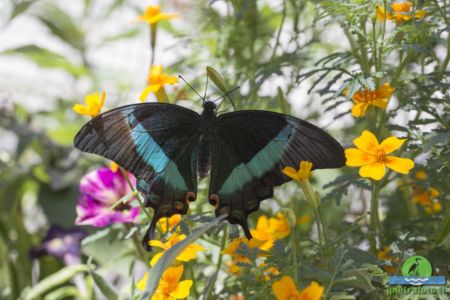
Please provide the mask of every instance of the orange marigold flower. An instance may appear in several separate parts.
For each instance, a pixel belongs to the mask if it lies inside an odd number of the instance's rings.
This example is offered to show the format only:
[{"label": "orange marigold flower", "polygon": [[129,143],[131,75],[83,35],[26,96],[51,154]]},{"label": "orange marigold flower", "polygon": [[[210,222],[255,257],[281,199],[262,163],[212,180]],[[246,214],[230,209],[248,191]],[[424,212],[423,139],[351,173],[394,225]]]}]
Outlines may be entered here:
[{"label": "orange marigold flower", "polygon": [[[180,281],[181,277],[183,273],[184,269],[183,265],[175,267],[170,267],[166,269],[162,276],[154,294],[150,300],[164,300],[183,299],[188,297],[190,293],[190,289],[193,283],[193,280],[186,280]],[[146,272],[141,280],[136,284],[138,289],[143,291],[145,289],[149,274],[150,273]]]},{"label": "orange marigold flower", "polygon": [[231,261],[227,262],[226,263],[226,264],[228,268],[228,272],[235,276],[239,276],[241,273],[241,266],[240,266],[237,264],[241,261],[233,259]]},{"label": "orange marigold flower", "polygon": [[423,180],[427,179],[427,175],[425,171],[421,170],[417,171],[415,174],[415,178],[419,180]]},{"label": "orange marigold flower", "polygon": [[[166,251],[174,245],[186,238],[186,235],[182,234],[174,233],[167,239],[169,240],[165,243],[160,242],[162,241],[157,240],[153,240],[149,241],[149,245],[164,249],[164,251],[158,253],[151,258],[150,265],[153,266],[161,258]],[[177,256],[176,260],[186,262],[196,258],[197,257],[197,253],[201,251],[205,251],[204,247],[196,244],[190,244]]]},{"label": "orange marigold flower", "polygon": [[154,24],[160,21],[177,17],[177,14],[172,13],[170,14],[162,12],[161,11],[160,5],[154,5],[156,6],[148,5],[146,9],[144,14],[140,16],[137,17],[137,20],[140,21],[145,22],[149,24]]},{"label": "orange marigold flower", "polygon": [[162,233],[166,233],[171,230],[175,227],[181,222],[182,218],[183,217],[179,214],[175,214],[168,218],[166,218],[168,217],[162,218],[158,221],[158,225]]},{"label": "orange marigold flower", "polygon": [[162,88],[166,85],[172,85],[178,82],[178,78],[175,76],[170,76],[163,72],[163,68],[162,65],[155,65],[151,67],[148,78],[148,85],[141,94],[140,97],[141,102],[145,101],[147,97],[150,92],[156,93]]},{"label": "orange marigold flower", "polygon": [[96,93],[90,94],[85,97],[85,101],[86,105],[75,104],[72,109],[79,114],[83,115],[87,115],[93,117],[95,117],[100,114],[102,108],[105,102],[106,94],[104,91],[100,95],[97,91]]},{"label": "orange marigold flower", "polygon": [[399,139],[396,137],[392,136],[384,140],[379,144],[377,139],[374,134],[369,131],[365,130],[361,135],[353,141],[357,148],[350,148],[345,150],[346,162],[346,166],[357,167],[362,167],[358,170],[361,177],[367,177],[376,180],[380,180],[385,174],[385,169],[387,167],[401,174],[407,174],[414,166],[414,162],[410,159],[401,158],[388,155],[402,146],[406,139]]},{"label": "orange marigold flower", "polygon": [[[248,239],[243,237],[239,237],[232,240],[226,248],[222,250],[222,254],[226,254],[232,256],[232,261],[230,265],[230,272],[234,274],[239,274],[240,268],[241,267],[236,264],[241,263],[247,263],[247,264],[251,263],[250,259],[244,255],[238,252],[240,248],[241,250],[244,244],[250,251],[256,251],[260,249],[266,242],[255,239],[248,240]],[[256,255],[259,257],[264,257],[268,255],[261,252]]]},{"label": "orange marigold flower", "polygon": [[274,266],[268,267],[266,267],[265,263],[263,263],[258,266],[258,267],[263,270],[263,272],[264,280],[268,281],[270,280],[274,277],[280,274],[279,270]]},{"label": "orange marigold flower", "polygon": [[276,217],[270,218],[262,214],[258,219],[255,229],[251,229],[251,233],[254,238],[261,241],[265,241],[266,242],[259,248],[263,250],[268,250],[272,247],[275,240],[281,239],[287,236],[290,232],[290,228],[289,223],[285,215],[279,212]]},{"label": "orange marigold flower", "polygon": [[230,295],[228,298],[228,300],[245,300],[244,296],[242,294],[238,293],[239,294]]},{"label": "orange marigold flower", "polygon": [[[400,259],[397,257],[390,255],[391,250],[389,246],[385,246],[384,248],[379,251],[378,250],[377,257],[381,260],[382,260],[397,264],[400,262]],[[396,271],[397,267],[392,265],[390,266],[388,265],[383,267],[386,272],[390,274],[394,274]]]},{"label": "orange marigold flower", "polygon": [[[413,17],[411,7],[412,9],[412,3],[408,1],[404,2],[391,4],[392,13],[389,11],[385,11],[384,7],[380,5],[377,6],[376,11],[377,19],[380,21],[384,21],[385,19],[390,20],[394,20],[397,24],[405,22],[411,20]],[[414,15],[416,19],[422,19],[425,17],[426,13],[424,10],[416,10]]]},{"label": "orange marigold flower", "polygon": [[[352,115],[355,117],[361,117],[365,115],[366,111],[369,106],[374,106],[382,109],[386,109],[387,104],[391,96],[395,90],[391,86],[389,83],[384,83],[379,89],[372,91],[367,89],[358,91],[353,95],[352,99],[354,103],[352,110]],[[347,93],[345,91],[344,95]]]},{"label": "orange marigold flower", "polygon": [[440,213],[442,210],[442,206],[438,199],[436,199],[440,194],[439,190],[433,187],[431,187],[426,190],[422,187],[418,186],[414,188],[413,199],[414,202],[421,205],[425,211],[429,214],[436,213]]},{"label": "orange marigold flower", "polygon": [[282,171],[285,175],[293,179],[298,181],[302,181],[307,180],[310,176],[311,170],[313,165],[312,162],[306,161],[301,161],[299,165],[299,167],[298,171],[291,167],[285,167]]},{"label": "orange marigold flower", "polygon": [[310,285],[301,291],[297,290],[294,280],[288,276],[284,276],[279,280],[274,282],[272,286],[272,290],[277,300],[319,300],[323,296],[324,288],[317,283],[313,281]]}]

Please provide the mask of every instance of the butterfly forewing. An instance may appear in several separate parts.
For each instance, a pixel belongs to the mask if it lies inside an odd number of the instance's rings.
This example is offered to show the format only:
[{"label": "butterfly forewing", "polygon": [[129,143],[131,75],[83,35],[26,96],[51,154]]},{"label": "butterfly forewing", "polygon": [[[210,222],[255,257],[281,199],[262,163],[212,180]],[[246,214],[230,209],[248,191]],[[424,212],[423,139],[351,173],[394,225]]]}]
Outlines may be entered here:
[{"label": "butterfly forewing", "polygon": [[139,190],[145,195],[146,205],[154,208],[155,212],[151,228],[143,241],[147,249],[147,240],[152,237],[155,223],[159,218],[177,213],[186,214],[188,207],[187,200],[195,201],[197,181],[196,166],[198,141],[200,137],[199,115],[191,110],[175,105],[155,103],[145,103],[121,107],[102,114],[89,121],[80,131],[75,138],[74,143],[76,147],[83,151],[98,154],[114,161],[137,177]]}]

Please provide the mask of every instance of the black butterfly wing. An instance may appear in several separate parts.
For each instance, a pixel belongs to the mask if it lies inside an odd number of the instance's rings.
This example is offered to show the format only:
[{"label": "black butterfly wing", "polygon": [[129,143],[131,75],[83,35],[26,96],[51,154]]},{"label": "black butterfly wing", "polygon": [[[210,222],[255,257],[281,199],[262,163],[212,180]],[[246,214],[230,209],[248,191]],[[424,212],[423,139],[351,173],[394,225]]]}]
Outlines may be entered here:
[{"label": "black butterfly wing", "polygon": [[157,220],[162,217],[170,216],[177,213],[186,214],[188,207],[188,201],[195,201],[197,189],[196,167],[198,142],[200,135],[200,116],[193,111],[176,105],[156,103],[144,103],[121,107],[104,113],[94,118],[85,125],[76,136],[74,142],[75,147],[86,152],[98,154],[114,161],[138,178],[138,188],[145,196],[145,206],[154,208],[154,216],[147,235],[144,239],[144,247],[149,249],[148,240],[152,238]]},{"label": "black butterfly wing", "polygon": [[239,223],[243,228],[247,237],[251,237],[247,223],[247,216],[258,209],[260,201],[273,196],[273,187],[280,185],[291,179],[281,172],[285,166],[298,166],[300,161],[307,160],[313,162],[313,169],[334,168],[342,167],[345,162],[344,149],[334,138],[321,129],[305,121],[289,116],[273,112],[263,111],[241,111],[219,115],[216,125],[216,132],[213,145],[209,202],[216,206],[216,215],[229,214],[229,223]]}]

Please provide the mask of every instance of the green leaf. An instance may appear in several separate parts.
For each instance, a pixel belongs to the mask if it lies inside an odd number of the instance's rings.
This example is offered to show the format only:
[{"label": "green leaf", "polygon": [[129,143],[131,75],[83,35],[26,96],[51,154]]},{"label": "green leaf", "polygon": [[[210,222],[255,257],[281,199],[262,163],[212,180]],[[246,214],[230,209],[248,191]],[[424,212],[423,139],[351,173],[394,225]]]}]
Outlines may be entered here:
[{"label": "green leaf", "polygon": [[27,10],[31,5],[32,4],[36,2],[35,0],[26,0],[22,1],[18,2],[20,3],[15,4],[11,17],[11,19],[21,14]]},{"label": "green leaf", "polygon": [[118,300],[119,298],[118,294],[115,290],[107,281],[103,279],[103,277],[98,274],[90,268],[89,269],[89,273],[93,280],[95,284],[106,298],[106,299],[113,300]]},{"label": "green leaf", "polygon": [[225,94],[226,93],[229,91],[229,88],[225,80],[221,74],[216,70],[212,67],[208,66],[206,68],[207,72],[207,75],[211,80],[217,87],[221,92]]},{"label": "green leaf", "polygon": [[79,273],[88,271],[88,267],[85,265],[72,265],[66,267],[51,275],[47,277],[28,290],[24,292],[24,293],[20,298],[24,300],[32,300],[37,299],[44,294],[50,290],[68,281],[74,276]]},{"label": "green leaf", "polygon": [[430,138],[427,141],[424,145],[423,148],[423,152],[425,153],[429,152],[434,145],[439,144],[445,144],[450,138],[450,132],[442,132],[435,134]]},{"label": "green leaf", "polygon": [[26,181],[26,177],[21,174],[15,174],[6,170],[4,170],[0,179],[0,209],[2,213],[9,214],[16,204],[20,199],[22,195],[21,191]]},{"label": "green leaf", "polygon": [[125,39],[131,38],[137,36],[141,31],[141,30],[137,28],[134,28],[127,31],[118,33],[118,34],[106,37],[99,45],[100,46],[105,46],[109,44],[120,40]]},{"label": "green leaf", "polygon": [[[211,80],[219,89],[224,95],[231,91],[230,90],[223,76],[216,70],[212,67],[208,66],[206,67],[207,73],[207,75]],[[232,106],[235,111],[236,107],[230,95],[227,96],[228,100],[229,99]]]},{"label": "green leaf", "polygon": [[37,13],[37,17],[48,27],[51,32],[65,42],[70,45],[77,50],[82,51],[85,49],[85,44],[84,42],[85,36],[80,27],[76,23],[72,22],[72,17],[65,12],[57,6],[47,1],[45,4],[41,6]]},{"label": "green leaf", "polygon": [[102,239],[106,237],[110,234],[112,228],[108,227],[91,234],[82,240],[82,246],[84,247],[90,244],[90,243],[94,243],[97,241]]},{"label": "green leaf", "polygon": [[66,58],[56,53],[46,49],[33,45],[29,45],[3,51],[3,54],[22,55],[33,61],[39,65],[40,67],[54,69],[62,69],[68,72],[75,77],[78,77],[89,74],[88,73],[87,69],[82,66],[76,65],[71,62]]},{"label": "green leaf", "polygon": [[73,223],[76,218],[76,212],[74,208],[76,205],[77,198],[79,194],[78,188],[72,184],[70,188],[64,188],[68,183],[68,179],[63,177],[71,173],[65,172],[59,172],[54,175],[50,173],[52,177],[58,178],[58,182],[51,185],[47,184],[41,184],[38,194],[38,200],[49,222],[53,224],[59,224],[63,226],[73,226]]},{"label": "green leaf", "polygon": [[361,269],[356,269],[344,271],[343,274],[344,277],[342,283],[345,283],[347,285],[353,286],[362,289],[366,292],[369,293],[375,290],[375,287],[371,284],[372,279],[372,275],[370,274],[366,268],[359,268]]},{"label": "green leaf", "polygon": [[286,98],[284,96],[282,89],[279,87],[278,86],[277,93],[277,99],[282,112],[285,114],[288,114],[290,110],[290,105]]},{"label": "green leaf", "polygon": [[361,267],[364,263],[377,264],[379,263],[378,259],[372,254],[366,251],[364,251],[355,247],[350,247],[346,249],[345,259],[350,259],[353,261],[353,265],[357,267]]},{"label": "green leaf", "polygon": [[47,133],[49,138],[53,140],[56,143],[63,146],[72,146],[73,144],[73,140],[76,134],[80,129],[80,126],[76,123],[68,123],[64,124],[60,124],[58,127],[50,129]]},{"label": "green leaf", "polygon": [[142,294],[139,299],[142,300],[147,300],[153,295],[163,273],[171,264],[176,258],[188,245],[193,243],[196,240],[203,234],[213,228],[217,227],[223,219],[224,220],[228,215],[223,215],[218,217],[209,223],[195,230],[188,236],[183,240],[173,246],[168,250],[164,254],[152,268],[150,269],[148,279],[147,279],[145,291]]},{"label": "green leaf", "polygon": [[77,288],[73,286],[63,286],[63,287],[56,289],[56,290],[49,293],[45,296],[45,300],[51,300],[72,299],[78,299],[82,298]]}]

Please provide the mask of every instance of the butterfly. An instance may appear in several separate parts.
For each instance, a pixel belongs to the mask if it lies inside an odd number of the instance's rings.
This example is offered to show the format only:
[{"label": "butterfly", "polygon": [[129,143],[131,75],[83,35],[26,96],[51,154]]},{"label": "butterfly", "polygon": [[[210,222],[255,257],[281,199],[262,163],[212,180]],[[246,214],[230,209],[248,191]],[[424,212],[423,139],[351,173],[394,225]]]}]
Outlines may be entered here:
[{"label": "butterfly", "polygon": [[261,201],[273,197],[273,188],[291,180],[282,171],[284,167],[297,165],[303,159],[313,163],[313,169],[336,168],[343,167],[345,160],[343,148],[333,137],[321,129],[307,122],[285,114],[260,110],[243,110],[217,115],[215,102],[203,99],[203,112],[199,114],[192,110],[174,104],[160,103],[143,103],[124,106],[103,113],[90,120],[80,130],[74,140],[75,147],[85,152],[97,154],[112,160],[134,175],[138,179],[137,188],[144,196],[144,206],[153,208],[154,215],[143,241],[144,248],[150,252],[148,241],[154,238],[156,222],[163,217],[169,217],[175,214],[186,214],[190,203],[197,199],[197,180],[210,174],[208,200],[215,208],[216,216],[227,215],[226,219],[232,224],[240,224],[247,238],[251,238],[247,220],[249,214],[258,210]]}]

